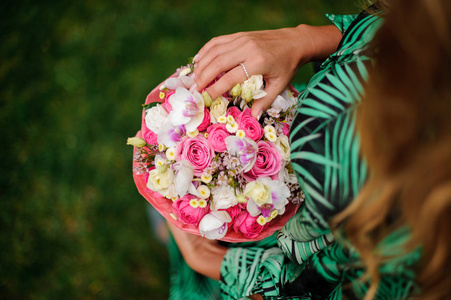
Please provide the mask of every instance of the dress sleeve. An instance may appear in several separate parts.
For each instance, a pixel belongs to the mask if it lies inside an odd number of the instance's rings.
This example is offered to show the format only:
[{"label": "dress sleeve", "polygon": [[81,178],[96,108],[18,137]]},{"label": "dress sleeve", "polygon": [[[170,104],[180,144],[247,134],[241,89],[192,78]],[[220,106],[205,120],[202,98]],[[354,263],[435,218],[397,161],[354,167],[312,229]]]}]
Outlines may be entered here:
[{"label": "dress sleeve", "polygon": [[305,201],[298,213],[287,222],[279,236],[279,245],[292,260],[301,263],[311,255],[327,246],[333,239],[329,225],[330,220],[354,199],[365,182],[367,171],[365,162],[359,155],[360,139],[355,129],[355,113],[363,94],[365,82],[372,66],[371,57],[367,55],[368,36],[372,36],[380,23],[379,18],[372,15],[362,14],[357,17],[334,16],[332,19],[339,28],[346,30],[338,51],[322,65],[322,69],[313,76],[306,89],[300,94],[297,112],[290,129],[291,163],[305,194]]},{"label": "dress sleeve", "polygon": [[329,255],[329,251],[316,252],[301,265],[294,263],[285,257],[279,248],[264,249],[257,247],[237,248],[229,249],[223,261],[221,269],[221,277],[220,286],[222,299],[243,299],[248,296],[258,294],[267,299],[277,300],[281,299],[318,300],[328,299],[329,295],[337,288],[341,280],[341,274],[336,260]]},{"label": "dress sleeve", "polygon": [[343,33],[344,33],[352,22],[356,19],[358,15],[357,14],[349,15],[340,15],[330,14],[326,14],[326,18],[327,16],[331,22]]},{"label": "dress sleeve", "polygon": [[252,247],[248,248],[232,248],[227,251],[221,266],[221,273],[220,286],[223,299],[238,299],[255,294],[263,294],[266,296],[277,296],[279,293],[279,284],[285,259],[280,248],[275,247],[269,249],[265,249],[257,247]]}]

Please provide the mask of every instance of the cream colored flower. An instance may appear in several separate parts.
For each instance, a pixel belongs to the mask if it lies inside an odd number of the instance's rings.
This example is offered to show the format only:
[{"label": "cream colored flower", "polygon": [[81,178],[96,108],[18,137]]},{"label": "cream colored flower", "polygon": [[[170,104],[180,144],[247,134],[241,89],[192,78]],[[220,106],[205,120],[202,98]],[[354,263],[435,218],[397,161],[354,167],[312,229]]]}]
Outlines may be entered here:
[{"label": "cream colored flower", "polygon": [[291,154],[289,141],[287,136],[283,135],[280,135],[274,143],[274,144],[278,150],[279,150],[282,155],[283,160],[288,161],[290,160],[290,154]]},{"label": "cream colored flower", "polygon": [[264,82],[263,81],[263,76],[261,75],[253,75],[241,85],[241,97],[245,99],[248,102],[253,99],[259,99],[265,96],[267,94],[266,93],[263,89]]},{"label": "cream colored flower", "polygon": [[276,130],[274,126],[270,125],[266,125],[264,128],[264,132],[267,133],[276,133]]},{"label": "cream colored flower", "polygon": [[187,132],[187,136],[192,138],[196,137],[199,133],[198,129],[195,129],[197,130],[191,132]]},{"label": "cream colored flower", "polygon": [[272,203],[271,192],[269,187],[257,181],[252,181],[246,185],[243,195],[251,199],[260,207],[265,204],[270,203]]},{"label": "cream colored flower", "polygon": [[170,168],[166,168],[165,172],[160,173],[158,169],[155,169],[149,172],[149,176],[148,180],[147,185],[148,188],[159,193],[163,195],[167,194],[171,196],[172,193],[169,191],[173,185],[174,181],[174,176],[173,172]]},{"label": "cream colored flower", "polygon": [[227,119],[226,116],[219,116],[217,120],[218,123],[225,124],[227,123]]},{"label": "cream colored flower", "polygon": [[226,128],[228,132],[233,134],[234,133],[238,131],[238,124],[236,123],[227,123],[226,126]]},{"label": "cream colored flower", "polygon": [[277,135],[273,132],[267,132],[265,133],[265,137],[268,141],[272,142],[276,142],[277,140]]},{"label": "cream colored flower", "polygon": [[210,189],[205,185],[200,185],[197,189],[198,193],[199,193],[201,198],[204,199],[206,199],[210,197]]},{"label": "cream colored flower", "polygon": [[167,160],[165,159],[160,155],[156,155],[155,158],[155,165],[157,168],[166,165]]},{"label": "cream colored flower", "polygon": [[218,118],[221,116],[225,116],[226,114],[228,104],[228,100],[221,96],[220,97],[213,101],[210,107],[210,112],[211,122],[214,124],[218,122]]},{"label": "cream colored flower", "polygon": [[239,129],[238,131],[237,129],[236,136],[242,139],[246,136],[245,132],[244,131]]},{"label": "cream colored flower", "polygon": [[261,225],[262,226],[266,224],[267,223],[267,219],[261,215],[257,218],[257,223]]},{"label": "cream colored flower", "polygon": [[198,204],[199,202],[199,207],[204,208],[207,206],[207,201],[204,199],[199,199]]},{"label": "cream colored flower", "polygon": [[199,203],[197,199],[191,199],[189,202],[190,206],[194,208],[197,208],[199,205]]},{"label": "cream colored flower", "polygon": [[175,147],[171,147],[167,149],[166,152],[166,156],[168,160],[173,160],[171,161],[175,160]]},{"label": "cream colored flower", "polygon": [[208,173],[205,173],[201,175],[201,181],[207,184],[211,182],[212,178],[212,175]]}]

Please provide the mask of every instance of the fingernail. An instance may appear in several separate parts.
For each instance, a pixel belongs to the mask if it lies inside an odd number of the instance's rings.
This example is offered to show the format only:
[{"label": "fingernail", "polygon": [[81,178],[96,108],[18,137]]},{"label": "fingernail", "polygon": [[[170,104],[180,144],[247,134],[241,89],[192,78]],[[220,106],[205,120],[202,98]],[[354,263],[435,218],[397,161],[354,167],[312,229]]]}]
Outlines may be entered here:
[{"label": "fingernail", "polygon": [[191,78],[191,79],[195,80],[196,76],[194,73],[192,73]]},{"label": "fingernail", "polygon": [[262,115],[263,111],[261,110],[258,115],[257,117],[257,121],[259,121]]},{"label": "fingernail", "polygon": [[197,90],[197,84],[195,83],[190,87],[189,91],[190,89],[190,92],[195,92],[193,91]]},{"label": "fingernail", "polygon": [[196,54],[193,58],[193,62],[197,62],[197,60],[199,56],[199,54]]}]

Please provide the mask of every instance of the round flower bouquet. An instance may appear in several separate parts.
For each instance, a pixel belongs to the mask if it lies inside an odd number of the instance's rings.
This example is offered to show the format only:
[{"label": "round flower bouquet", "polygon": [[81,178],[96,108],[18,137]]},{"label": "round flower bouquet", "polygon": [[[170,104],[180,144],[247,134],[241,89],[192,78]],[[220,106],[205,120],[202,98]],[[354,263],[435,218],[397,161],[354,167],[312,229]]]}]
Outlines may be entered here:
[{"label": "round flower bouquet", "polygon": [[206,92],[202,94],[195,90],[194,82],[191,76],[192,64],[180,69],[163,83],[158,86],[147,96],[142,115],[142,126],[136,137],[128,139],[128,144],[135,146],[133,176],[139,192],[168,220],[184,231],[214,239],[235,242],[259,240],[270,235],[283,226],[295,213],[303,198],[303,194],[293,173],[290,162],[290,148],[287,135],[297,100],[297,91],[291,87],[286,89],[262,115],[259,121],[252,117],[250,108],[253,101],[266,95],[262,76],[253,76],[217,99],[211,99]]}]

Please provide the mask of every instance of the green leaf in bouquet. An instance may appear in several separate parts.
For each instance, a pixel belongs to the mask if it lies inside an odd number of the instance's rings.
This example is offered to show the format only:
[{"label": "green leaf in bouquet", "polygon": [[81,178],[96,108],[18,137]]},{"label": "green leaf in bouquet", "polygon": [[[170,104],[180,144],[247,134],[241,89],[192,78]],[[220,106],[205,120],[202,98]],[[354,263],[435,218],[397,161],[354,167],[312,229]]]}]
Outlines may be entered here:
[{"label": "green leaf in bouquet", "polygon": [[195,66],[193,59],[194,59],[193,55],[192,57],[189,57],[188,60],[188,65],[191,70],[192,73],[194,70],[194,64]]},{"label": "green leaf in bouquet", "polygon": [[141,106],[145,109],[143,110],[146,110],[150,109],[161,103],[157,102],[153,102],[148,104],[144,104]]}]

